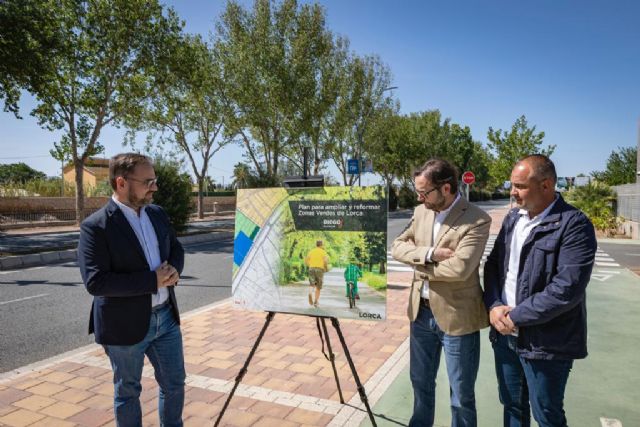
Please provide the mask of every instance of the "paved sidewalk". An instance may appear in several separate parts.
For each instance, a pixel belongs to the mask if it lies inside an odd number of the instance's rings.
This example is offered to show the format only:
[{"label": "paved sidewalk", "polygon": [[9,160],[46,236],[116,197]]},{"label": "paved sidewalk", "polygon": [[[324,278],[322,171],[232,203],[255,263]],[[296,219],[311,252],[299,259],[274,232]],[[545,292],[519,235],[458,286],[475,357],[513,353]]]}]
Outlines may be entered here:
[{"label": "paved sidewalk", "polygon": [[[328,326],[334,351],[337,355],[336,364],[345,400],[350,405],[341,405],[331,366],[320,351],[320,342],[314,319],[310,317],[276,314],[254,358],[223,419],[223,425],[252,426],[358,425],[363,418],[363,412],[355,408],[361,403],[337,336],[329,322]],[[93,426],[112,425],[112,375],[108,360],[99,346],[94,345],[42,366],[21,368],[0,378],[0,425],[17,426]],[[184,417],[186,426],[212,425],[265,320],[265,314],[235,310],[227,301],[187,315],[182,325],[188,378]],[[374,403],[398,372],[399,361],[406,359],[408,324],[403,312],[408,288],[392,286],[388,293],[389,319],[383,323],[344,320],[340,322],[349,349],[368,394]],[[145,427],[157,425],[157,390],[151,366],[144,369],[142,400]]]}]

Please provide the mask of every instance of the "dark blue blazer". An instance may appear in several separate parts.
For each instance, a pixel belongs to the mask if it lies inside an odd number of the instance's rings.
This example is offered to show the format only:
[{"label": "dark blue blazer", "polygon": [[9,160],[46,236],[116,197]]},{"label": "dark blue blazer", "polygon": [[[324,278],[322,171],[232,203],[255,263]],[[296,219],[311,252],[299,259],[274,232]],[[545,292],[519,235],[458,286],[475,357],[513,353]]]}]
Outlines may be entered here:
[{"label": "dark blue blazer", "polygon": [[[530,359],[579,359],[587,356],[587,334],[586,289],[593,267],[597,245],[593,226],[584,213],[567,203],[560,195],[550,212],[531,232],[522,247],[516,290],[516,307],[508,314],[519,329],[517,353],[523,357]],[[510,246],[515,226],[520,216],[516,207],[505,218],[492,250],[484,266],[484,301],[488,310],[496,306],[506,304],[502,299],[510,255]],[[489,339],[495,338],[496,331],[492,328]]]},{"label": "dark blue blazer", "polygon": [[[121,345],[132,345],[142,341],[148,331],[151,311],[151,295],[157,291],[157,280],[155,271],[151,271],[139,241],[124,214],[112,199],[108,204],[84,220],[81,225],[78,249],[78,263],[85,286],[89,293],[94,296],[89,325],[89,333],[95,333],[95,339],[98,344]],[[166,261],[181,273],[184,265],[184,251],[171,227],[169,217],[158,205],[147,205],[146,211],[156,232],[161,260]],[[173,287],[168,287],[169,295],[175,317],[179,324],[179,313]]]}]

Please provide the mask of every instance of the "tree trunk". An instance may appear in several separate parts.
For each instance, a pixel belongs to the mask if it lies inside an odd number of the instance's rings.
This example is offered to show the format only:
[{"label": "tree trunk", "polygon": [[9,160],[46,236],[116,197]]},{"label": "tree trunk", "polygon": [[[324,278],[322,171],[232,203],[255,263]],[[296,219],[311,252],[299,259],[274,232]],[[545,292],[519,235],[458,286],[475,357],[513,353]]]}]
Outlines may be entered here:
[{"label": "tree trunk", "polygon": [[204,216],[204,198],[203,194],[204,188],[204,174],[203,176],[198,178],[198,191],[197,210],[198,218],[203,220]]},{"label": "tree trunk", "polygon": [[386,263],[384,261],[380,261],[379,273],[381,274],[385,274],[386,272]]},{"label": "tree trunk", "polygon": [[76,194],[76,224],[79,225],[84,219],[84,199],[83,176],[83,165],[82,158],[79,158],[74,161],[75,174]]}]

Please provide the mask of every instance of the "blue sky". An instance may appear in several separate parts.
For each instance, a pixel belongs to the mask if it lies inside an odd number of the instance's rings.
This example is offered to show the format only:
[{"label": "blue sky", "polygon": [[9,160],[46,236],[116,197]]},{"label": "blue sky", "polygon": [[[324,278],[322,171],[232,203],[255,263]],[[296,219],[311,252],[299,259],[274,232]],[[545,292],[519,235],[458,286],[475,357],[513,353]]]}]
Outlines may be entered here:
[{"label": "blue sky", "polygon": [[[640,1],[539,1],[529,2],[509,0],[421,1],[325,0],[320,2],[326,9],[328,27],[334,32],[350,38],[352,49],[361,54],[377,53],[391,68],[393,75],[394,95],[400,100],[402,113],[438,109],[455,123],[469,126],[475,139],[485,144],[488,127],[507,130],[520,115],[525,114],[530,124],[545,132],[545,143],[558,145],[552,157],[560,175],[569,176],[603,169],[611,150],[637,144],[640,107]],[[60,136],[41,129],[28,114],[34,101],[26,97],[21,104],[24,120],[17,120],[9,113],[0,113],[0,163],[10,163],[22,160],[51,176],[59,173],[59,164],[48,156],[48,151]],[[177,0],[168,2],[186,22],[186,31],[208,34],[224,6],[224,1]],[[211,174],[215,180],[229,182],[233,165],[241,159],[241,149],[228,146],[216,155],[211,164]],[[122,150],[122,130],[104,131],[102,142],[109,157]],[[253,1],[243,1],[249,8]],[[373,182],[371,176],[362,183]]]}]

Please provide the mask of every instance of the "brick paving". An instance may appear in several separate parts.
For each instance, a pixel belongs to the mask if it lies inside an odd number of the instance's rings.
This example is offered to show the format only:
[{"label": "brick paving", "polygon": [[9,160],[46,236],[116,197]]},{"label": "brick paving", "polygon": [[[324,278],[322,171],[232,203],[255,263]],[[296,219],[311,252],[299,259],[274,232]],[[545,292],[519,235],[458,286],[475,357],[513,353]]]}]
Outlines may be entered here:
[{"label": "brick paving", "polygon": [[[330,362],[325,359],[314,318],[277,313],[271,323],[256,353],[221,422],[224,426],[268,426],[287,427],[310,426],[357,426],[367,416],[337,335],[328,319],[327,326],[336,358],[335,362],[346,406],[341,404]],[[93,345],[60,359],[19,369],[0,378],[0,426],[97,426],[113,425],[112,398],[112,376],[109,362],[100,346]],[[266,319],[266,313],[241,311],[233,308],[228,300],[185,315],[182,325],[187,376],[186,396],[183,417],[186,426],[199,427],[213,425],[256,338]],[[405,314],[411,272],[389,273],[387,299],[387,320],[381,323],[364,321],[340,320],[341,329],[372,407],[408,362],[408,323]],[[141,403],[144,426],[158,426],[157,398],[158,388],[153,377],[153,368],[147,363],[143,372]],[[506,209],[494,209],[491,213],[498,229]]]},{"label": "brick paving", "polygon": [[[327,426],[336,418],[347,420],[361,411],[340,404],[338,393],[330,363],[323,356],[314,318],[276,313],[221,423],[230,426]],[[39,368],[21,369],[0,381],[0,426],[94,426],[113,425],[112,402],[112,375],[108,360],[98,345]],[[241,311],[233,308],[228,301],[187,317],[183,323],[185,361],[188,374],[184,412],[185,426],[213,425],[254,342],[265,321],[266,313]],[[341,320],[341,328],[362,382],[368,387],[373,384],[370,380],[398,350],[406,352],[403,345],[408,335],[408,326],[403,313],[407,287],[395,287],[388,291],[389,319],[383,323]],[[342,390],[345,401],[358,405],[359,396],[337,335],[328,320],[328,328]],[[146,364],[143,373],[143,389],[141,397],[144,425],[157,426],[157,389],[151,365]],[[351,409],[345,415],[343,408]]]}]

